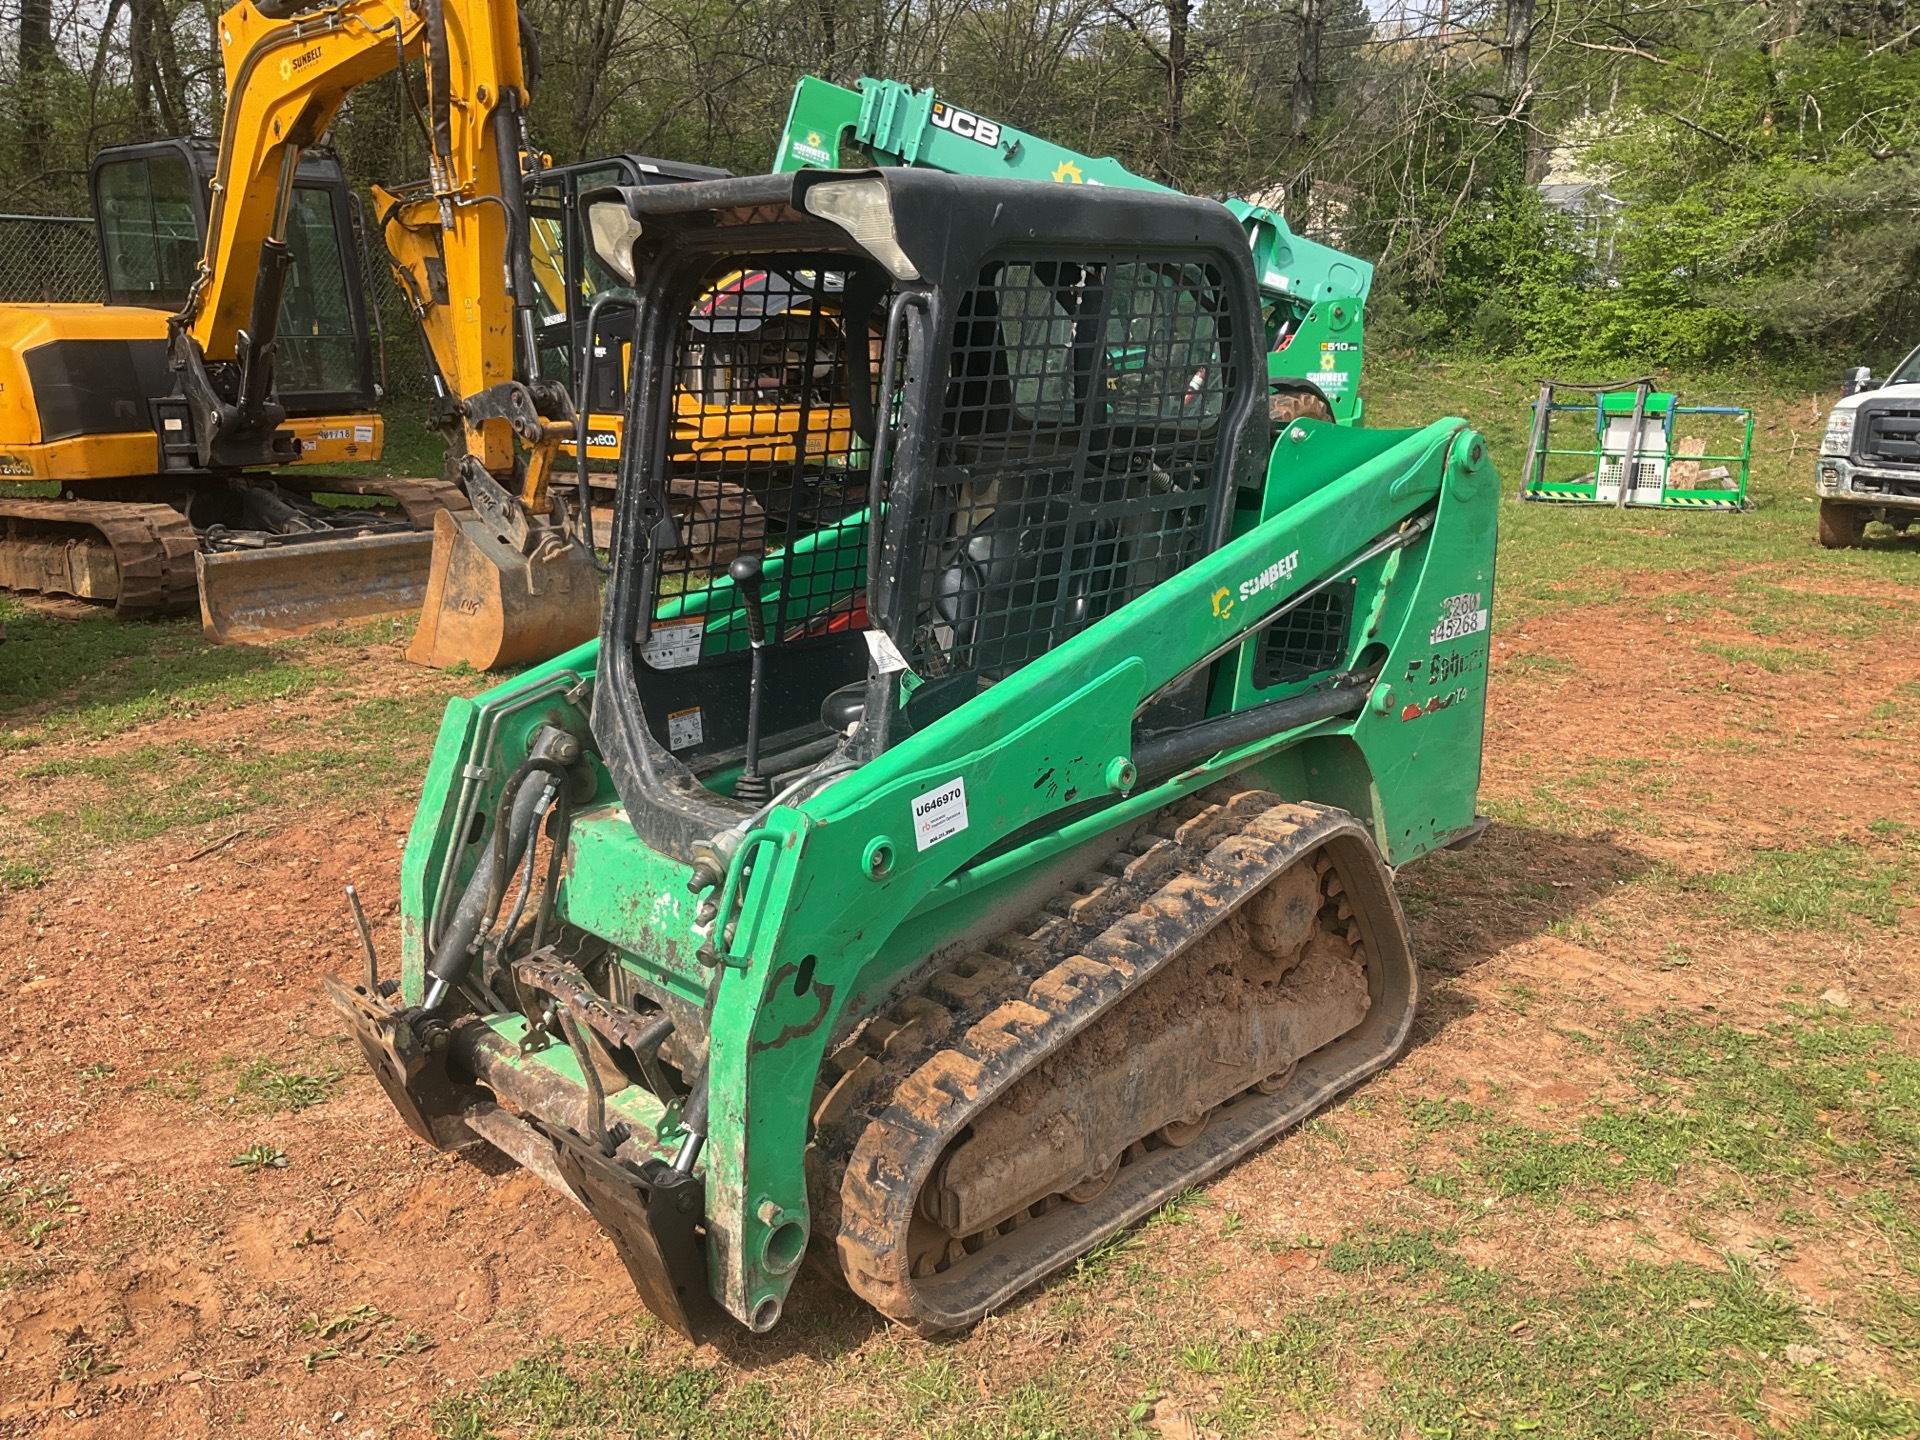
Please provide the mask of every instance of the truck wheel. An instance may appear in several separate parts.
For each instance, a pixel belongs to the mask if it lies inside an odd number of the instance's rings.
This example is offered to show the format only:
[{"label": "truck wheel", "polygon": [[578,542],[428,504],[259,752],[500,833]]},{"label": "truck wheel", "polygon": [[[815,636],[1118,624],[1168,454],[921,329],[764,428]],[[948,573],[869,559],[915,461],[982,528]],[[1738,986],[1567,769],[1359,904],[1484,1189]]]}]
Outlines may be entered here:
[{"label": "truck wheel", "polygon": [[1270,390],[1269,403],[1270,418],[1276,433],[1298,419],[1312,419],[1332,424],[1335,418],[1330,403],[1317,388],[1308,383],[1297,385],[1276,385]]},{"label": "truck wheel", "polygon": [[1822,500],[1819,509],[1818,539],[1821,546],[1830,549],[1855,547],[1863,541],[1866,521],[1866,514],[1861,508],[1829,500]]}]

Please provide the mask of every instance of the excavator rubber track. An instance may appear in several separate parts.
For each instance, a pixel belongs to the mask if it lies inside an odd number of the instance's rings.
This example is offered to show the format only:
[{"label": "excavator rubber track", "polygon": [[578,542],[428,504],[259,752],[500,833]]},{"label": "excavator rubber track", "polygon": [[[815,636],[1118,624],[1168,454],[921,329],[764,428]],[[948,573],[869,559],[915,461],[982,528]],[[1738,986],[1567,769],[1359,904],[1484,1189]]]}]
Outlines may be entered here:
[{"label": "excavator rubber track", "polygon": [[[0,499],[0,589],[112,603],[116,619],[139,619],[204,609],[199,534],[181,511],[168,504],[134,500]],[[260,570],[297,571],[295,586],[314,592],[306,609],[341,610],[341,619],[416,607],[424,585],[434,517],[440,510],[466,510],[469,504],[461,487],[441,479],[314,478],[287,487],[309,499],[316,492],[392,498],[414,532],[400,530],[373,542],[344,527],[335,546],[328,537],[237,554],[237,561]],[[353,558],[371,543],[405,551],[401,590],[389,597],[384,572],[364,580],[359,605],[340,602]],[[285,590],[289,575],[281,573],[278,586]]]},{"label": "excavator rubber track", "polygon": [[55,594],[113,603],[115,618],[134,619],[192,610],[197,607],[196,534],[182,513],[165,504],[54,499],[0,499],[4,536],[0,541],[0,587],[18,592]]},{"label": "excavator rubber track", "polygon": [[[1366,830],[1346,811],[1218,786],[1160,814],[1067,894],[894,999],[832,1057],[817,1094],[810,1178],[818,1237],[830,1242],[844,1281],[890,1318],[928,1333],[962,1328],[1183,1190],[1214,1175],[1394,1059],[1411,1033],[1418,977],[1390,874]],[[969,1153],[998,1134],[1010,1143],[974,1161]],[[1163,1074],[1178,1093],[1151,1093]]]}]

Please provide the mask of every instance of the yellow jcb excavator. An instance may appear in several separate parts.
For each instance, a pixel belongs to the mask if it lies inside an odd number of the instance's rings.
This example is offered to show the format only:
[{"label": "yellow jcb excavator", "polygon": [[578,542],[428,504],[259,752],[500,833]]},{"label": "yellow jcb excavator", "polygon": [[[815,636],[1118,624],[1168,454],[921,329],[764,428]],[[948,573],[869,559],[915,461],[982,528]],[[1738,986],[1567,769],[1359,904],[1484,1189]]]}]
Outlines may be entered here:
[{"label": "yellow jcb excavator", "polygon": [[[566,386],[532,378],[538,304],[520,170],[527,89],[518,10],[511,0],[353,0],[319,9],[300,0],[244,0],[222,14],[219,33],[229,89],[219,150],[183,143],[96,166],[96,205],[111,282],[106,306],[0,307],[0,366],[10,367],[0,422],[0,474],[60,482],[60,498],[0,499],[0,585],[114,600],[119,614],[153,613],[191,603],[196,575],[203,620],[219,638],[249,638],[425,605],[410,656],[423,663],[491,666],[552,655],[596,632],[600,593],[589,550],[574,541],[547,494],[555,454],[577,434]],[[458,447],[443,481],[298,481],[301,462],[377,457],[381,439],[342,179],[316,147],[352,90],[415,60],[425,61],[429,182],[395,198],[399,224],[432,238],[438,365],[449,389],[447,417]],[[393,495],[409,517],[407,526],[314,502],[312,491]],[[185,258],[197,238],[200,258],[182,293]]]}]

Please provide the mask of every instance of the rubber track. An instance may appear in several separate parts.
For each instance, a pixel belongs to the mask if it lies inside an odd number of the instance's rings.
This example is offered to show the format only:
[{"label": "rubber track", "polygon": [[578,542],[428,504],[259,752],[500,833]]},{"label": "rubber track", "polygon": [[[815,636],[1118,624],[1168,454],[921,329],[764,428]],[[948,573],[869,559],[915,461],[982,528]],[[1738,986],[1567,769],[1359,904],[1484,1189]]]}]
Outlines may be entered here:
[{"label": "rubber track", "polygon": [[[1068,1042],[1111,1004],[1149,978],[1218,918],[1224,893],[1238,893],[1291,833],[1331,812],[1226,784],[1209,789],[1166,811],[1066,894],[885,1007],[829,1064],[817,1096],[812,1194],[817,1232],[833,1243],[844,1281],[892,1319],[931,1331],[969,1323],[977,1314],[932,1317],[917,1301],[904,1241],[922,1185],[966,1124],[1018,1077]],[[994,1243],[1018,1247],[1018,1230]],[[1104,1231],[1086,1236],[1081,1250],[1104,1238]]]},{"label": "rubber track", "polygon": [[458,484],[446,480],[412,478],[304,477],[281,478],[283,488],[293,489],[310,498],[314,492],[391,498],[396,502],[409,523],[417,529],[431,530],[439,510],[458,512],[471,509],[469,498]]},{"label": "rubber track", "polygon": [[164,504],[101,501],[0,499],[0,519],[92,529],[110,545],[120,581],[114,609],[115,618],[130,619],[198,608],[198,589],[194,559],[197,536],[182,513]]}]

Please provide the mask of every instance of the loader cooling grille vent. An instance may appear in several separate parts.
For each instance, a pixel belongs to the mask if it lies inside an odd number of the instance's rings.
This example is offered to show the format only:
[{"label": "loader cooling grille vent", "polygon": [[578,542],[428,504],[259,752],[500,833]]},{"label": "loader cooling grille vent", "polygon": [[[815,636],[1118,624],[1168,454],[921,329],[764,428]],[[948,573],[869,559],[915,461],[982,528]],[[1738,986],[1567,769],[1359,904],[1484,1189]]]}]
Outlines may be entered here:
[{"label": "loader cooling grille vent", "polygon": [[1265,689],[1299,682],[1337,668],[1346,656],[1354,603],[1354,582],[1350,581],[1307,598],[1262,633],[1257,644],[1252,679],[1256,688]]},{"label": "loader cooling grille vent", "polygon": [[1222,272],[1210,263],[1112,254],[1075,259],[1007,257],[989,262],[956,307],[926,495],[918,502],[901,578],[904,595],[916,600],[910,651],[915,670],[930,681],[913,703],[946,709],[1180,572],[1206,550],[1219,497],[1220,425],[1238,388],[1238,355]]}]

